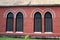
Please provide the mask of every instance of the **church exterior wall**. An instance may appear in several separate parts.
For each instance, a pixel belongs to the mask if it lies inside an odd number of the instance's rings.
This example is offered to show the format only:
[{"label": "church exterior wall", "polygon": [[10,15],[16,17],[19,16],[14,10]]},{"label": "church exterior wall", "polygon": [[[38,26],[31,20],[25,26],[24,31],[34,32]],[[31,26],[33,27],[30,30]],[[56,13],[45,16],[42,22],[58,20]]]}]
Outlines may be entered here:
[{"label": "church exterior wall", "polygon": [[[14,35],[22,35],[20,34],[25,35],[27,34],[28,35],[33,35],[46,36],[60,36],[60,7],[53,7],[49,6],[51,7],[47,6],[40,6],[42,7],[38,6],[17,6],[19,7],[15,6],[17,7],[13,6],[15,7],[0,7],[0,36],[2,34],[6,35],[4,34],[8,34],[9,36],[9,34]],[[44,15],[47,11],[51,12],[52,16],[52,20],[53,32],[51,33],[45,33],[44,30]],[[39,11],[41,13],[42,17],[42,32],[40,33],[35,34],[33,30],[34,28],[34,13],[36,12]],[[23,14],[24,19],[23,20],[24,22],[23,25],[24,23],[23,28],[23,33],[17,33],[15,32],[16,24],[16,15],[18,12],[22,12]],[[6,21],[7,15],[10,11],[11,12],[14,14],[14,20],[13,33],[7,33],[6,30]]]}]

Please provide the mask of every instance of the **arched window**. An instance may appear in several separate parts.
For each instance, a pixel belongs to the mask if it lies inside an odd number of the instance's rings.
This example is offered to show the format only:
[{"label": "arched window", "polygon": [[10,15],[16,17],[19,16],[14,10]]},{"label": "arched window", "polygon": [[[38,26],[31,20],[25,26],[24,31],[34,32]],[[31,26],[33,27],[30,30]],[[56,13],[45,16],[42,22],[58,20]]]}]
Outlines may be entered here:
[{"label": "arched window", "polygon": [[44,27],[45,25],[44,30],[46,32],[52,32],[52,16],[50,12],[46,12],[44,16]]},{"label": "arched window", "polygon": [[6,23],[6,31],[13,31],[13,21],[14,17],[12,12],[10,12],[7,14]]},{"label": "arched window", "polygon": [[23,32],[23,14],[20,12],[18,12],[16,16],[16,31],[19,32]]},{"label": "arched window", "polygon": [[42,32],[42,18],[40,12],[36,12],[34,15],[34,32]]}]

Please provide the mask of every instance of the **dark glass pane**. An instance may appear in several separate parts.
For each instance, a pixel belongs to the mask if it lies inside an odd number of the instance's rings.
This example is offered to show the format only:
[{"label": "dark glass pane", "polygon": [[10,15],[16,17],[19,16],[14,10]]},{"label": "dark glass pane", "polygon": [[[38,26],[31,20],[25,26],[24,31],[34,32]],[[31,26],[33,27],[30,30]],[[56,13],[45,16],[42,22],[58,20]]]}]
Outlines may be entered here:
[{"label": "dark glass pane", "polygon": [[52,18],[52,16],[50,12],[46,12],[44,18]]},{"label": "dark glass pane", "polygon": [[21,31],[22,33],[23,29],[23,14],[20,12],[19,12],[16,17],[16,31]]},{"label": "dark glass pane", "polygon": [[38,12],[36,12],[34,16],[34,32],[41,32],[42,30],[42,23],[41,14]]},{"label": "dark glass pane", "polygon": [[13,15],[10,11],[7,16],[7,18],[13,18]]},{"label": "dark glass pane", "polygon": [[37,11],[34,15],[34,18],[37,19],[41,19],[41,14],[38,12]]},{"label": "dark glass pane", "polygon": [[16,17],[19,18],[23,18],[23,15],[20,11],[19,14],[18,12]]},{"label": "dark glass pane", "polygon": [[10,11],[7,16],[7,18],[6,23],[7,21],[6,26],[6,31],[13,31],[13,15]]},{"label": "dark glass pane", "polygon": [[46,12],[46,14],[44,16],[44,21],[45,27],[44,28],[45,30],[43,31],[48,32],[52,32],[52,16],[50,12]]}]

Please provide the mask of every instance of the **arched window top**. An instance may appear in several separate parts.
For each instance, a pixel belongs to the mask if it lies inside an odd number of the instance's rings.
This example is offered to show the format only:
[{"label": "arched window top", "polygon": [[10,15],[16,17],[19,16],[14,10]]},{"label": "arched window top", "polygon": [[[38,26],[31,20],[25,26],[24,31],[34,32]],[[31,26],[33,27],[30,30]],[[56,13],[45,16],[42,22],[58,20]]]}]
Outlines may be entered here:
[{"label": "arched window top", "polygon": [[41,18],[41,13],[40,12],[36,12],[34,15],[35,18]]},{"label": "arched window top", "polygon": [[13,13],[11,12],[9,12],[7,16],[7,18],[13,18]]},{"label": "arched window top", "polygon": [[52,16],[50,12],[46,12],[44,16],[46,18],[52,18]]},{"label": "arched window top", "polygon": [[22,18],[23,16],[24,15],[20,12],[18,12],[16,16],[18,18]]}]

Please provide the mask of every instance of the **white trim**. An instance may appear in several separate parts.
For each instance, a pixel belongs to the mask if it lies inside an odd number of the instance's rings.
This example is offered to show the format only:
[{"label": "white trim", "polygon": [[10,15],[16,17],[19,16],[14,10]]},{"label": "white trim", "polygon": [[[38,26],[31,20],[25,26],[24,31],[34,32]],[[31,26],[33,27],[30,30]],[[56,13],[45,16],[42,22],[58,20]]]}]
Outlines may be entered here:
[{"label": "white trim", "polygon": [[5,33],[14,33],[12,31],[8,31]]},{"label": "white trim", "polygon": [[24,33],[22,32],[15,32],[18,33]]},{"label": "white trim", "polygon": [[[7,14],[10,12],[14,13],[13,14],[13,17],[15,12],[11,7],[10,9],[6,10],[3,15],[5,16],[2,16],[7,18]],[[14,16],[14,18],[15,18],[15,17]]]},{"label": "white trim", "polygon": [[52,32],[45,32],[45,34],[52,34]]},{"label": "white trim", "polygon": [[20,8],[18,8],[17,10],[16,8],[15,15],[15,19],[18,12],[21,12],[23,15],[23,17],[27,17],[25,10],[24,10]]},{"label": "white trim", "polygon": [[45,10],[44,8],[44,16],[46,12],[50,12],[52,14],[52,18],[55,18],[56,16],[54,11],[52,11],[54,10],[50,8],[46,8]]},{"label": "white trim", "polygon": [[41,34],[41,32],[33,32],[36,34]]},{"label": "white trim", "polygon": [[33,17],[34,19],[34,15],[36,12],[40,12],[41,16],[43,11],[43,10],[39,8],[36,8],[32,10],[30,17]]}]

